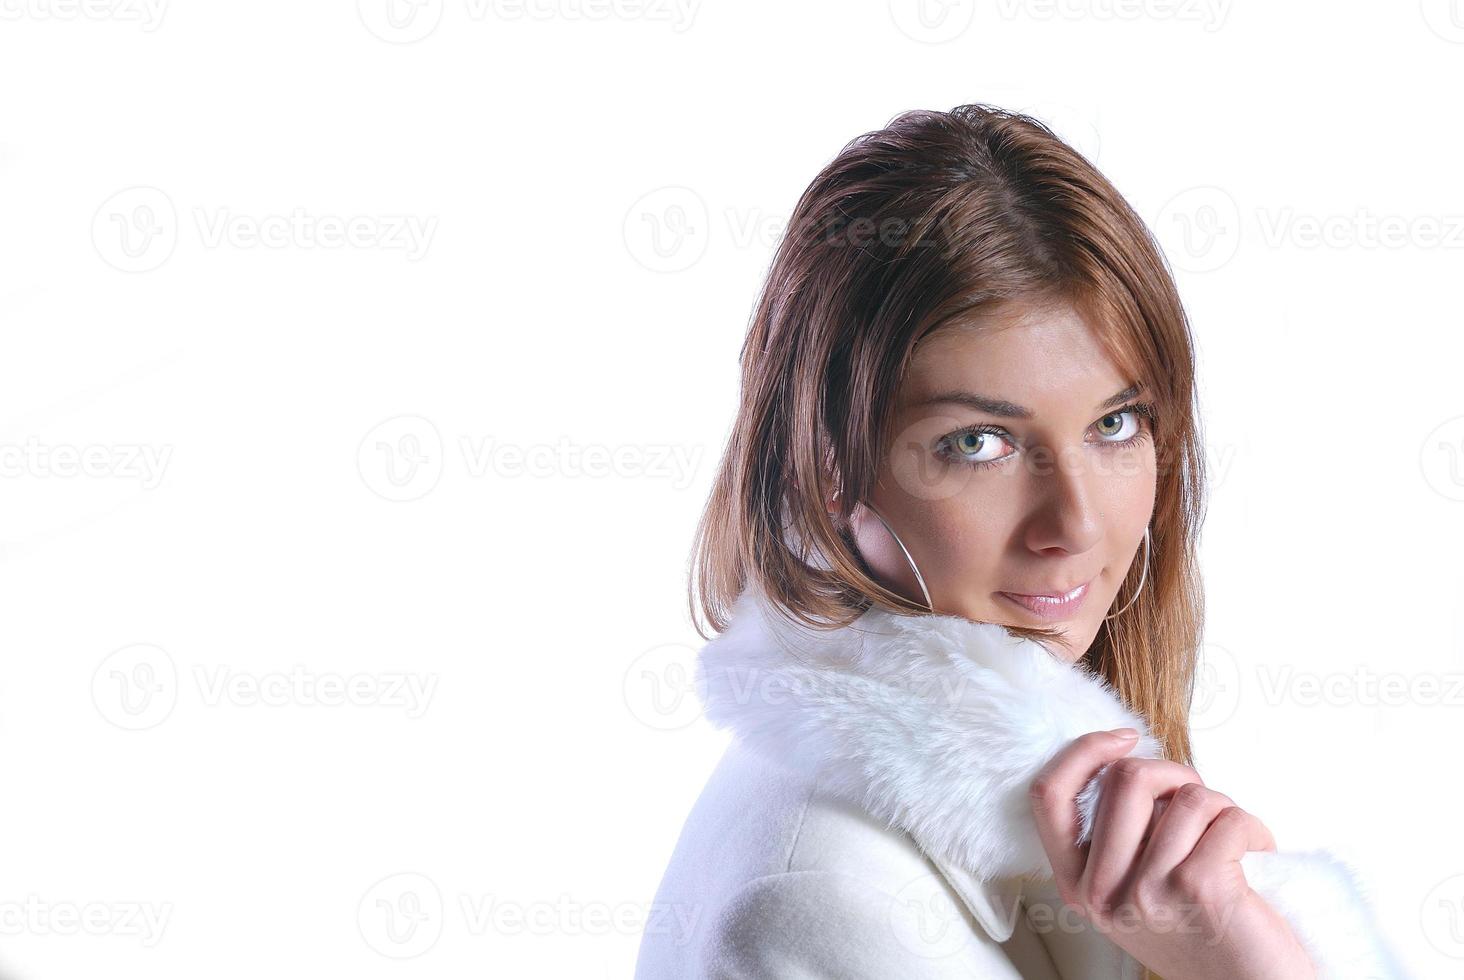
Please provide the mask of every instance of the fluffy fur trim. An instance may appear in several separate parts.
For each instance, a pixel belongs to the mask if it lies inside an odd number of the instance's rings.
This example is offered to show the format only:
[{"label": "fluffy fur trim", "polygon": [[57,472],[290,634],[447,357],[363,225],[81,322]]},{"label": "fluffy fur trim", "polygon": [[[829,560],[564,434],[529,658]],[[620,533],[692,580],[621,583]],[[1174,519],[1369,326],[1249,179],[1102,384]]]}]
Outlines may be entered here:
[{"label": "fluffy fur trim", "polygon": [[[1011,635],[1000,626],[948,615],[900,615],[873,607],[847,628],[816,630],[783,617],[758,590],[750,589],[736,601],[728,629],[702,649],[696,677],[706,716],[765,757],[789,768],[820,775],[821,785],[910,836],[932,858],[964,869],[979,881],[1029,874],[1051,878],[1052,872],[1031,814],[1027,789],[1045,762],[1081,733],[1127,726],[1141,732],[1132,756],[1158,757],[1161,750],[1142,720],[1101,677],[1057,658],[1039,643]],[[1403,977],[1373,925],[1366,901],[1351,870],[1325,851],[1296,854],[1249,852],[1241,862],[1250,885],[1286,917],[1325,978]],[[1080,842],[1088,838],[1102,787],[1101,770],[1079,796]]]}]

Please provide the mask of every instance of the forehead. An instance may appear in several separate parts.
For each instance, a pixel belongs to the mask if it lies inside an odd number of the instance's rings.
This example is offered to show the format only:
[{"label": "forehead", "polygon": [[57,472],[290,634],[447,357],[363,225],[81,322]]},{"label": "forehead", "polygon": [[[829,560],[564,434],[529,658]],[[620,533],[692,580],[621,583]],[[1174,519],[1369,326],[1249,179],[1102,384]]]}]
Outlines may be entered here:
[{"label": "forehead", "polygon": [[1064,302],[1040,306],[1012,303],[946,324],[921,339],[916,347],[899,398],[903,406],[949,391],[970,391],[1034,407],[1076,402],[1084,411],[1135,380],[1110,358],[1093,325],[1072,305]]}]

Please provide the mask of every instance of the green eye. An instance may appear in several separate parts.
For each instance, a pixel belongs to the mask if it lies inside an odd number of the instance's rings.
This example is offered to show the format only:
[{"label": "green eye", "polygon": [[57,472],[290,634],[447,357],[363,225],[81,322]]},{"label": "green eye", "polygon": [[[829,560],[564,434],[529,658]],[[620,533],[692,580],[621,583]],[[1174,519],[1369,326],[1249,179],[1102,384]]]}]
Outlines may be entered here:
[{"label": "green eye", "polygon": [[1137,435],[1141,427],[1138,411],[1130,409],[1126,409],[1103,416],[1095,424],[1100,434],[1105,437],[1105,441],[1124,442]]},{"label": "green eye", "polygon": [[[1004,429],[988,425],[977,425],[943,436],[935,451],[938,457],[949,462],[985,467],[1000,465],[1021,452],[1018,441]],[[1146,403],[1132,403],[1116,411],[1108,413],[1093,423],[1100,436],[1099,443],[1113,447],[1124,447],[1137,443],[1154,423],[1153,407]],[[1009,451],[1002,452],[1003,445],[1009,447]]]},{"label": "green eye", "polygon": [[1008,436],[996,430],[976,428],[961,431],[946,437],[942,444],[941,455],[954,461],[979,465],[987,465],[998,462],[1015,453],[1002,453],[1003,444],[1011,444]]}]

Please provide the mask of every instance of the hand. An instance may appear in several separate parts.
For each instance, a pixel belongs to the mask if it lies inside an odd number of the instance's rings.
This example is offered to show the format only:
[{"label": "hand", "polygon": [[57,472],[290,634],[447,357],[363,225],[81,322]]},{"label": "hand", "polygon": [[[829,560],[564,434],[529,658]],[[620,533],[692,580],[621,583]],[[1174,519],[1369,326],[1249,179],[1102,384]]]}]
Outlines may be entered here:
[{"label": "hand", "polygon": [[[1074,907],[1122,949],[1167,980],[1315,977],[1315,968],[1284,919],[1247,885],[1239,860],[1249,850],[1275,850],[1274,838],[1261,822],[1223,794],[1207,788],[1195,769],[1168,760],[1125,758],[1137,740],[1110,732],[1093,732],[1075,739],[1046,765],[1031,785],[1030,800],[1043,846],[1052,865],[1061,901]],[[1100,768],[1107,764],[1090,842],[1076,845],[1079,824],[1076,796]]]}]

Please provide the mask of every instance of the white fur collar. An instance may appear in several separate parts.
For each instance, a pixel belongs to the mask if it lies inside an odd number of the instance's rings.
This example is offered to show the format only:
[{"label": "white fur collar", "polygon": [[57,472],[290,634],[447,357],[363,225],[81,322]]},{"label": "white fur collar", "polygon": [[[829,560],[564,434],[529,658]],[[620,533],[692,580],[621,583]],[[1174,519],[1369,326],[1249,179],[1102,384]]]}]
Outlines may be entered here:
[{"label": "white fur collar", "polygon": [[[731,730],[748,747],[779,765],[819,775],[821,785],[908,834],[938,866],[971,876],[960,891],[969,904],[989,905],[999,878],[1052,875],[1030,811],[1027,789],[1042,765],[1073,738],[1090,731],[1130,726],[1142,733],[1132,756],[1157,757],[1160,749],[1144,723],[1099,676],[1062,661],[1037,642],[1011,635],[1000,626],[948,615],[901,615],[873,607],[847,628],[819,631],[784,619],[760,592],[750,588],[735,603],[728,629],[702,649],[696,679],[708,721]],[[1354,872],[1325,851],[1299,853],[1249,852],[1241,863],[1251,886],[1287,917],[1324,977],[1402,977],[1376,929]],[[1101,786],[1101,772],[1078,798],[1083,840],[1087,839]],[[991,908],[974,909],[990,932]],[[996,938],[1010,936],[1010,920]]]}]

